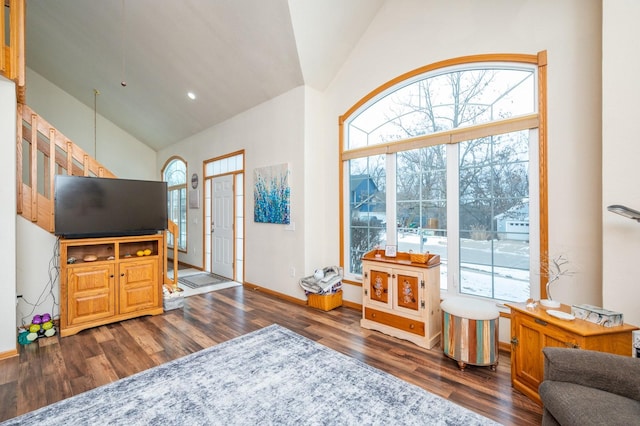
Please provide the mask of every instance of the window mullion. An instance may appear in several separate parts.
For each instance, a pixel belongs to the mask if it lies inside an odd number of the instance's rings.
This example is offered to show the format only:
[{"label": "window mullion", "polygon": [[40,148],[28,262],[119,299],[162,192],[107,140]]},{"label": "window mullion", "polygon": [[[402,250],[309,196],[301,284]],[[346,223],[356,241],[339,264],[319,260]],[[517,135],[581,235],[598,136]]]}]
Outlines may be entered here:
[{"label": "window mullion", "polygon": [[[540,241],[540,175],[537,161],[539,154],[539,149],[538,145],[539,137],[539,129],[532,129],[529,133],[529,226],[529,237],[530,241]],[[529,244],[530,276],[530,293],[533,298],[537,299],[541,297],[541,288],[540,279],[535,279],[536,275],[540,268],[541,262],[540,244]]]},{"label": "window mullion", "polygon": [[459,220],[459,150],[457,144],[451,144],[447,146],[447,230],[447,292],[451,294],[455,294],[459,292],[460,273],[459,267],[460,263]]},{"label": "window mullion", "polygon": [[390,154],[385,157],[387,173],[386,176],[386,219],[387,245],[397,245],[397,231],[396,186],[397,178],[396,174],[397,156],[394,152],[394,154]]}]

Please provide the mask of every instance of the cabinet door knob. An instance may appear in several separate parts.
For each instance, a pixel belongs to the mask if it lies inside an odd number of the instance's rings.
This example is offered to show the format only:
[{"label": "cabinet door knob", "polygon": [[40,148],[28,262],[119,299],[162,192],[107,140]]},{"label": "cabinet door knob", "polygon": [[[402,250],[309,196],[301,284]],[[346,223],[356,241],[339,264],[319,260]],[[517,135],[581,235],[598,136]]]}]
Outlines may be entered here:
[{"label": "cabinet door knob", "polygon": [[111,273],[110,278],[114,278],[114,275],[112,274]]},{"label": "cabinet door knob", "polygon": [[123,273],[121,273],[120,276],[123,277],[126,275]]},{"label": "cabinet door knob", "polygon": [[376,313],[372,313],[371,315],[373,319],[374,318],[376,317]]},{"label": "cabinet door knob", "polygon": [[416,326],[412,323],[413,324],[410,324],[409,328],[412,329],[416,328],[414,327]]}]

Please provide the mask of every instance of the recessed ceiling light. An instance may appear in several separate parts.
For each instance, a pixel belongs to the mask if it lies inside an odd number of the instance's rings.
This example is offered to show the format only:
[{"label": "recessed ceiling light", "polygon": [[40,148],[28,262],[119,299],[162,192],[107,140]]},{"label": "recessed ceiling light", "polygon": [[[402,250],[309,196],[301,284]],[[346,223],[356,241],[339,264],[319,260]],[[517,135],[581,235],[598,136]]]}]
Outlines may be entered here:
[{"label": "recessed ceiling light", "polygon": [[195,100],[196,99],[196,95],[192,92],[191,91],[187,93],[187,95],[191,100]]}]

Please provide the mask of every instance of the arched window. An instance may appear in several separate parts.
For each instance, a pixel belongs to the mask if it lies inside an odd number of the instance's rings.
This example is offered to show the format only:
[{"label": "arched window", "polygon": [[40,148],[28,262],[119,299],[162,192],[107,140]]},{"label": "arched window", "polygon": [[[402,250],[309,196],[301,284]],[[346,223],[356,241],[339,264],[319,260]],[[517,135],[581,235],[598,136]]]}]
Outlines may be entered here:
[{"label": "arched window", "polygon": [[[186,162],[179,158],[173,158],[168,161],[163,170],[163,179],[167,182],[168,190],[168,205],[169,219],[179,226],[179,232],[177,244],[178,250],[187,251],[187,206],[186,202],[187,196],[186,194],[187,190]],[[173,235],[169,234],[167,243],[169,247],[174,247]]]},{"label": "arched window", "polygon": [[546,195],[542,181],[546,182],[544,137],[540,132],[540,77],[541,56],[525,55],[487,55],[455,59],[410,72],[375,90],[340,118],[343,198],[341,202],[343,242],[342,256],[347,278],[360,279],[362,255],[375,247],[396,246],[398,251],[431,252],[441,256],[441,290],[448,293],[480,296],[506,301],[523,301],[539,293],[539,283],[529,283],[538,273],[541,251],[545,252],[546,230],[541,227],[540,205],[546,211]]}]

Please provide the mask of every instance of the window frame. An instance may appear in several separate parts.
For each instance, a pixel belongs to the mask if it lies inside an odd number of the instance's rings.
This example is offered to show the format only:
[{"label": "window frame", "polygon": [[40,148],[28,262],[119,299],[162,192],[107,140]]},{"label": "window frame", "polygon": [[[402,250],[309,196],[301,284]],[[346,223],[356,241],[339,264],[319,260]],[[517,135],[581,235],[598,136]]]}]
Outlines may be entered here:
[{"label": "window frame", "polygon": [[[537,156],[537,169],[530,171],[531,180],[537,177],[535,183],[539,189],[536,200],[530,207],[538,210],[538,226],[530,230],[539,243],[536,257],[532,249],[530,287],[531,297],[546,297],[544,272],[546,267],[540,259],[546,258],[548,250],[547,156],[547,101],[546,94],[547,56],[545,50],[535,55],[517,54],[497,54],[477,55],[455,58],[439,62],[416,69],[393,79],[374,90],[360,100],[339,118],[340,197],[339,203],[340,217],[340,264],[347,270],[345,260],[348,255],[346,249],[348,218],[350,212],[346,179],[349,179],[349,160],[379,154],[388,154],[419,147],[446,144],[451,148],[459,142],[480,137],[528,129],[537,132],[537,144],[531,154]],[[531,65],[537,67],[537,113],[526,115],[474,126],[453,129],[445,132],[429,134],[409,139],[345,150],[346,126],[352,116],[377,100],[427,74],[434,75],[440,72],[447,72],[457,66],[492,64],[498,63],[515,66],[523,64]],[[362,286],[361,277],[345,275],[345,283]],[[539,264],[539,283],[534,278],[535,264]]]},{"label": "window frame", "polygon": [[[171,192],[184,190],[185,196],[184,198],[180,197],[181,203],[184,202],[185,205],[180,205],[180,210],[185,212],[185,229],[180,229],[179,223],[177,224],[179,227],[179,232],[178,239],[182,235],[184,235],[184,247],[177,246],[179,252],[187,253],[188,247],[188,233],[186,228],[188,225],[188,210],[187,206],[188,190],[187,176],[188,166],[186,161],[182,158],[178,156],[171,156],[165,163],[161,170],[162,180],[167,181],[165,173],[170,166],[175,162],[180,162],[184,164],[185,174],[185,179],[184,183],[173,185],[167,187],[167,195],[168,201],[171,201]],[[173,244],[170,244],[167,240],[167,248],[173,248]]]}]

